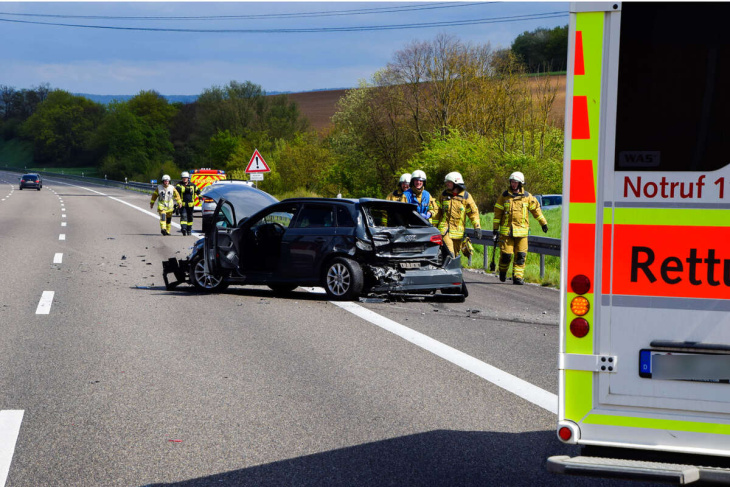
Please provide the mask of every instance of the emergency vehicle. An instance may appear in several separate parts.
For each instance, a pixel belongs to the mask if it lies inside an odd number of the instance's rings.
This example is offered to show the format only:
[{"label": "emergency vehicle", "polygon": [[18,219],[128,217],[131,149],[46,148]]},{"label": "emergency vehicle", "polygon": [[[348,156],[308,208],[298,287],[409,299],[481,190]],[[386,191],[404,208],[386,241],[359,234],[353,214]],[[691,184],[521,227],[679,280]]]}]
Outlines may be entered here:
[{"label": "emergency vehicle", "polygon": [[729,3],[657,3],[612,2],[570,4],[563,208],[559,374],[558,436],[563,443],[582,446],[582,457],[555,456],[548,459],[548,469],[556,473],[681,482],[730,483],[730,352],[730,144],[730,38],[726,25],[730,15]]},{"label": "emergency vehicle", "polygon": [[[225,171],[206,168],[190,170],[190,181],[198,187],[198,189],[202,191],[205,187],[217,181],[226,179]],[[195,211],[201,211],[201,203],[196,195],[194,207]]]}]

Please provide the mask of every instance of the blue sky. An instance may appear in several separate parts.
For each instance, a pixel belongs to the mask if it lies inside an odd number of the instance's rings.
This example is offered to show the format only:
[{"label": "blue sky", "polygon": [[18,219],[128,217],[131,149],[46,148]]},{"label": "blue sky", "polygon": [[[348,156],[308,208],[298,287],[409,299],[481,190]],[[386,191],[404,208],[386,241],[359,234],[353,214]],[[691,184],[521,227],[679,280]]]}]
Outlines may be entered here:
[{"label": "blue sky", "polygon": [[[132,94],[151,89],[167,95],[191,95],[215,85],[224,85],[231,80],[255,82],[268,91],[308,91],[316,89],[352,87],[387,65],[395,53],[414,40],[427,41],[442,33],[453,34],[463,41],[478,44],[490,43],[493,48],[508,47],[518,34],[541,27],[550,28],[568,23],[568,3],[542,2],[432,2],[67,2],[0,2],[0,84],[22,89],[43,83],[75,93],[112,94]],[[563,13],[558,17],[469,25],[335,32],[184,32],[120,30],[42,25],[7,21],[55,23],[112,27],[217,30],[265,30],[349,28],[487,19],[554,13]],[[108,17],[202,17],[218,17],[211,19],[121,19]],[[234,19],[229,16],[259,16]]]}]

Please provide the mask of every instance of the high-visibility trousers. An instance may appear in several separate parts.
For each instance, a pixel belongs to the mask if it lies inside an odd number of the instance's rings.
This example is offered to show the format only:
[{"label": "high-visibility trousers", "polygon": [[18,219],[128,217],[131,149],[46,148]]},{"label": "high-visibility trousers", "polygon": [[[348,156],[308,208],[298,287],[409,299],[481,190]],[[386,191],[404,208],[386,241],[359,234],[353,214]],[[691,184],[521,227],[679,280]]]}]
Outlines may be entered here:
[{"label": "high-visibility trousers", "polygon": [[500,250],[499,273],[506,273],[509,267],[513,255],[515,255],[513,270],[513,277],[523,279],[526,262],[526,258],[528,250],[528,237],[513,237],[502,235],[500,237]]},{"label": "high-visibility trousers", "polygon": [[454,239],[449,236],[447,231],[446,235],[442,235],[443,242],[454,257],[458,255],[461,250],[463,238],[461,239]]},{"label": "high-visibility trousers", "polygon": [[193,222],[193,207],[191,203],[189,207],[188,204],[184,203],[180,210],[180,220],[181,230],[185,231],[189,234],[192,230]]},{"label": "high-visibility trousers", "polygon": [[170,212],[159,211],[160,219],[160,226],[161,230],[166,230],[169,234],[171,230],[171,225],[173,213],[173,210],[168,211]]}]

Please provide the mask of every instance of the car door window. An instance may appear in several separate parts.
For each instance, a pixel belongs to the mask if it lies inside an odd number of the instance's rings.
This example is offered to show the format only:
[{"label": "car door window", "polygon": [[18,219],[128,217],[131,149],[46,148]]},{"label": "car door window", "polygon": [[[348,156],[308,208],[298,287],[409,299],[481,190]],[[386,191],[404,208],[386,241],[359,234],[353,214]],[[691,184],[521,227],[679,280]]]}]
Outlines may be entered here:
[{"label": "car door window", "polygon": [[334,227],[335,223],[333,208],[331,205],[305,205],[297,219],[294,228],[323,228]]},{"label": "car door window", "polygon": [[337,221],[337,227],[356,227],[355,223],[350,213],[346,207],[338,205],[336,209]]}]

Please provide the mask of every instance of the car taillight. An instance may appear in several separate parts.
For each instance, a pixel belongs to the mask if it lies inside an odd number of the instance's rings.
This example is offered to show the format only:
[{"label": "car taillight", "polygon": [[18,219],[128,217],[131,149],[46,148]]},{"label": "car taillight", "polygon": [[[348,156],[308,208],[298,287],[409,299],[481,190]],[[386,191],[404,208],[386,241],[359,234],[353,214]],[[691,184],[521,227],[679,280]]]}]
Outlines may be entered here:
[{"label": "car taillight", "polygon": [[443,244],[443,240],[441,235],[439,234],[440,235],[435,235],[431,236],[430,241],[430,242],[434,243],[438,245],[442,245]]},{"label": "car taillight", "polygon": [[40,181],[38,180],[34,181],[37,183],[40,183]]},{"label": "car taillight", "polygon": [[210,203],[214,203],[214,199],[207,197],[202,197],[200,198],[202,202],[202,203],[206,203],[206,204]]}]

